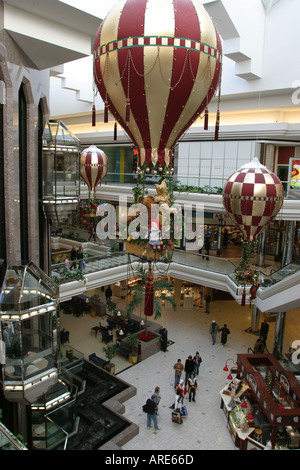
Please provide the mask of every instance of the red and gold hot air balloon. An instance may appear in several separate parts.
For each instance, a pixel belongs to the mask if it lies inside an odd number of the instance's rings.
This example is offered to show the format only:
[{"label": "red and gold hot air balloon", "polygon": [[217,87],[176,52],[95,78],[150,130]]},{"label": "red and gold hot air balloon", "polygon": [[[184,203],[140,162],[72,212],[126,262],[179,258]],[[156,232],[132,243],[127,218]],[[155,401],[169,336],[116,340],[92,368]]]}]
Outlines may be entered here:
[{"label": "red and gold hot air balloon", "polygon": [[223,204],[229,216],[242,233],[244,240],[250,242],[254,241],[262,230],[271,223],[281,209],[284,198],[284,188],[279,178],[264,166],[256,158],[251,162],[244,165],[229,177],[223,189]]},{"label": "red and gold hot air balloon", "polygon": [[[149,170],[155,166],[172,168],[172,151],[177,141],[202,112],[207,116],[207,107],[220,84],[222,56],[221,39],[210,17],[199,0],[121,0],[109,13],[98,30],[94,45],[94,74],[96,85],[105,104],[105,121],[108,121],[108,108],[130,137],[138,150],[138,165],[146,165]],[[219,111],[217,115],[216,137],[217,139]]]},{"label": "red and gold hot air balloon", "polygon": [[96,188],[101,182],[103,178],[107,175],[109,164],[108,159],[105,153],[94,145],[92,145],[86,149],[81,152],[80,161],[80,172],[81,176],[88,186],[89,192],[93,191],[95,192]]},{"label": "red and gold hot air balloon", "polygon": [[244,285],[241,302],[242,307],[245,305],[246,294],[245,285],[252,284],[250,291],[250,305],[252,300],[255,299],[256,291],[259,286],[257,273],[255,267],[250,265],[251,246],[252,242],[256,240],[259,234],[269,225],[279,212],[282,206],[284,198],[284,189],[282,184],[278,177],[259,162],[256,157],[252,162],[244,165],[229,177],[223,189],[223,204],[229,216],[242,233],[244,241],[242,248],[242,259],[235,271],[236,277],[238,283]]}]

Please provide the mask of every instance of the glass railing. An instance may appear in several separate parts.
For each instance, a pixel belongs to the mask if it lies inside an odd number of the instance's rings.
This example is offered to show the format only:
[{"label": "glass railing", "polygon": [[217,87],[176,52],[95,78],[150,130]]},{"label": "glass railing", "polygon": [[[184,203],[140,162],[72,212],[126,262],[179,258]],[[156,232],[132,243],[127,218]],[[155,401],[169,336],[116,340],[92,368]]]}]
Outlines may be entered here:
[{"label": "glass railing", "polygon": [[[60,263],[52,265],[52,279],[59,284],[83,279],[84,275],[111,268],[118,266],[126,265],[128,262],[128,254],[124,251],[119,251],[106,254],[102,254],[97,256],[89,256],[84,259],[84,269],[80,270],[78,267],[78,262],[76,262],[76,267],[67,269],[66,268],[64,263]],[[235,266],[230,260],[218,257],[209,256],[202,254],[194,253],[179,249],[175,249],[172,257],[172,261],[182,265],[190,266],[208,271],[216,272],[220,274],[229,275],[234,273]]]},{"label": "glass railing", "polygon": [[[85,259],[85,268],[78,275],[78,270],[66,270],[64,263],[60,263],[52,266],[52,277],[58,284],[75,280],[80,280],[80,276],[84,279],[84,275],[95,272],[104,270],[118,266],[126,265],[128,262],[128,254],[124,251],[112,252],[114,253],[103,254],[96,256],[91,256]],[[228,259],[214,256],[208,256],[205,254],[200,254],[179,249],[175,249],[172,256],[171,261],[181,265],[195,268],[220,274],[229,276],[232,281],[238,286],[239,284],[236,279],[235,274],[236,267],[233,262]],[[300,270],[300,258],[278,270],[272,272],[268,275],[258,270],[258,281],[261,287],[266,287],[277,283]]]},{"label": "glass railing", "polygon": [[175,249],[173,256],[172,261],[186,266],[193,267],[203,270],[208,271],[212,271],[221,274],[229,275],[234,273],[235,266],[230,260],[223,258],[211,256],[208,256],[205,254],[192,253],[188,251]]},{"label": "glass railing", "polygon": [[27,450],[27,448],[21,443],[19,439],[15,436],[0,422],[0,451],[5,450]]},{"label": "glass railing", "polygon": [[[215,176],[200,176],[176,175],[176,174],[171,177],[174,185],[174,191],[181,191],[211,193],[220,194],[228,178]],[[137,179],[136,173],[125,173],[109,172],[103,180],[101,184],[104,185],[114,185],[135,186]],[[151,186],[156,183],[160,183],[161,178],[157,175],[148,174],[144,176],[146,177],[145,184]],[[88,188],[85,183],[81,182],[81,194],[88,192]],[[285,189],[287,185],[287,181],[282,181]]]},{"label": "glass railing", "polygon": [[[67,446],[69,433],[51,419],[51,414],[45,416],[46,440],[46,450],[56,449],[58,445],[62,450],[66,450]],[[69,410],[69,406],[64,406],[54,411],[60,410],[61,413],[67,421],[65,421],[69,423],[70,417]]]},{"label": "glass railing", "polygon": [[[183,191],[212,193],[220,193],[227,180],[226,178],[218,177],[203,177],[197,176],[173,175],[172,179],[174,186],[174,191]],[[120,173],[115,172],[111,173],[108,173],[101,183],[102,185],[117,185],[132,186],[136,185],[137,179],[136,173]],[[146,174],[145,177],[145,184],[151,186],[162,181],[159,175]],[[81,195],[88,191],[88,187],[85,183],[81,182]]]},{"label": "glass railing", "polygon": [[277,270],[273,270],[269,275],[266,275],[261,272],[259,272],[259,276],[258,281],[259,282],[261,287],[268,287],[277,283],[298,272],[299,272],[300,268],[300,258],[297,258],[297,259],[281,268]]},{"label": "glass railing", "polygon": [[54,281],[58,284],[74,281],[79,281],[84,279],[84,275],[103,270],[127,264],[128,260],[128,255],[123,251],[115,252],[93,256],[89,256],[84,258],[84,263],[81,268],[78,261],[73,262],[75,263],[72,267],[73,261],[70,261],[70,266],[67,270],[65,263],[60,263],[52,265],[51,270],[51,276]]}]

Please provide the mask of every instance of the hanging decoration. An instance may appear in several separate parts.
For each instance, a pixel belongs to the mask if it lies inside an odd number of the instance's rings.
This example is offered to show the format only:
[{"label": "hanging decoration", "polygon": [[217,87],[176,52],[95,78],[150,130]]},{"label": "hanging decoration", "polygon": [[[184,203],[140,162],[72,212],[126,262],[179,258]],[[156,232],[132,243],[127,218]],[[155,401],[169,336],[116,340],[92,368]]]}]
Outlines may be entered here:
[{"label": "hanging decoration", "polygon": [[[149,262],[149,271],[152,276],[151,263],[173,251],[174,231],[173,193],[164,178],[169,178],[169,184],[174,173],[173,162],[173,149],[180,138],[196,119],[205,113],[205,129],[208,129],[208,106],[218,88],[220,97],[222,60],[222,50],[221,39],[216,28],[200,0],[165,0],[161,2],[154,0],[120,0],[112,9],[101,24],[96,35],[93,54],[95,83],[104,102],[104,122],[108,122],[109,112],[113,115],[132,141],[136,152],[137,168],[137,186],[133,189],[135,202],[147,207],[149,211],[147,233],[153,238],[153,226],[150,206],[157,205],[165,218],[171,220],[170,235],[169,239],[161,239],[161,246],[148,244],[148,240],[133,240],[131,235],[127,239],[126,252]],[[156,184],[156,191],[167,190],[164,202],[150,198],[145,190],[146,179],[149,174],[160,176],[160,184],[166,184],[161,188]],[[150,277],[146,291],[145,308],[148,316],[153,313],[152,294],[153,290]],[[217,118],[221,100],[217,99]],[[130,214],[127,219],[128,225],[132,220]]]},{"label": "hanging decoration", "polygon": [[92,114],[92,126],[95,127],[96,125],[96,113],[95,98],[96,94],[95,93],[95,83],[93,79],[93,97]]},{"label": "hanging decoration", "polygon": [[145,296],[144,315],[147,316],[152,316],[153,314],[154,291],[153,278],[153,276],[151,266],[151,262],[149,262],[148,276],[145,288]]},{"label": "hanging decoration", "polygon": [[80,157],[80,174],[82,178],[88,186],[89,194],[87,201],[81,201],[80,206],[80,210],[85,217],[96,217],[96,213],[98,205],[96,198],[96,188],[107,174],[109,165],[108,159],[105,153],[94,145],[91,145],[90,147],[82,151]]},{"label": "hanging decoration", "polygon": [[225,184],[223,192],[223,204],[229,216],[242,233],[244,240],[249,241],[254,241],[262,230],[271,223],[281,209],[284,198],[284,188],[279,178],[259,162],[255,157],[252,162],[244,165],[238,170],[230,176]]},{"label": "hanging decoration", "polygon": [[[256,157],[249,163],[244,165],[230,176],[225,184],[223,192],[223,203],[228,215],[241,232],[243,237],[242,250],[242,258],[240,263],[236,270],[236,279],[239,284],[256,286],[255,297],[258,284],[258,275],[256,270],[250,263],[251,248],[252,244],[256,242],[258,236],[275,218],[282,206],[284,198],[284,188],[279,178],[259,162]],[[243,296],[242,297],[242,305],[244,303]]]},{"label": "hanging decoration", "polygon": [[88,186],[89,192],[93,191],[95,192],[96,188],[107,174],[109,165],[108,159],[105,153],[94,145],[92,145],[86,149],[81,152],[80,161],[80,172],[81,176]]},{"label": "hanging decoration", "polygon": [[[208,105],[220,85],[222,62],[222,47],[220,37],[210,17],[199,0],[165,0],[161,2],[154,0],[123,0],[114,6],[98,29],[94,44],[94,75],[96,84],[105,104],[104,121],[108,122],[108,110],[112,113],[134,143],[138,153],[138,165],[151,171],[161,167],[173,168],[172,151],[177,141],[196,119],[205,111],[205,128],[208,128]],[[217,114],[219,120],[219,108]]]}]

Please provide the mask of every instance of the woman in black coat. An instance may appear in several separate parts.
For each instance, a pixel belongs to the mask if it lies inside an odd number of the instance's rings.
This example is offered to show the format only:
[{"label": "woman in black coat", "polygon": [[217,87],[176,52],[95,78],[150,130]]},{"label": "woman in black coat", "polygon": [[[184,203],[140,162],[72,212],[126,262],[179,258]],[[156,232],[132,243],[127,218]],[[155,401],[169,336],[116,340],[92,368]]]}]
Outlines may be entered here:
[{"label": "woman in black coat", "polygon": [[194,360],[193,361],[191,354],[187,359],[185,363],[185,383],[187,386],[188,380],[189,378],[191,373],[194,373],[194,369],[195,365]]}]

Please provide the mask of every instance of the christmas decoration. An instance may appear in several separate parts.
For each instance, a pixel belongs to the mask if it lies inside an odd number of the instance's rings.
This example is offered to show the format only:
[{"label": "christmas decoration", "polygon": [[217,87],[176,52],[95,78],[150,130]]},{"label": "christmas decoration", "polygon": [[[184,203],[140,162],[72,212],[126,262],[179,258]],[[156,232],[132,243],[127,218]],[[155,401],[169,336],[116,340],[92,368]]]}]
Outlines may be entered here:
[{"label": "christmas decoration", "polygon": [[[165,0],[161,2],[154,0],[126,0],[116,4],[99,27],[94,44],[94,78],[100,94],[105,104],[104,121],[108,122],[108,110],[111,112],[135,144],[138,156],[138,165],[146,164],[149,169],[156,171],[155,166],[172,167],[172,151],[177,141],[196,119],[205,111],[205,128],[208,128],[208,105],[219,86],[219,96],[222,62],[222,49],[220,36],[200,0]],[[218,133],[220,113],[218,108],[216,138]]]}]

